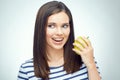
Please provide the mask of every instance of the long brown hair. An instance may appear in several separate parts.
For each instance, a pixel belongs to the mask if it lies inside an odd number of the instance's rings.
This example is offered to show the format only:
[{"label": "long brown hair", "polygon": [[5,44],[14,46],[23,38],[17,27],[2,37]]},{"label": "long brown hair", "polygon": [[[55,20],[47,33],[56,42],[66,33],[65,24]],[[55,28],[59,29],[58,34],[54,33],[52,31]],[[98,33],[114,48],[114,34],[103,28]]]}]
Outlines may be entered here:
[{"label": "long brown hair", "polygon": [[70,11],[64,3],[56,1],[50,1],[52,2],[48,2],[41,7],[38,11],[36,18],[35,27],[34,36],[33,53],[34,70],[36,78],[37,77],[39,77],[43,79],[48,79],[49,71],[50,73],[49,67],[47,61],[48,59],[46,53],[46,31],[45,29],[48,17],[53,14],[58,13],[62,11],[63,11],[67,14],[69,18],[70,30],[70,34],[68,39],[65,45],[64,46],[64,71],[65,69],[67,73],[72,73],[78,70],[79,70],[79,69],[82,64],[81,57],[74,52],[72,51],[73,45],[72,45],[74,41],[74,34],[73,21],[72,16]]}]

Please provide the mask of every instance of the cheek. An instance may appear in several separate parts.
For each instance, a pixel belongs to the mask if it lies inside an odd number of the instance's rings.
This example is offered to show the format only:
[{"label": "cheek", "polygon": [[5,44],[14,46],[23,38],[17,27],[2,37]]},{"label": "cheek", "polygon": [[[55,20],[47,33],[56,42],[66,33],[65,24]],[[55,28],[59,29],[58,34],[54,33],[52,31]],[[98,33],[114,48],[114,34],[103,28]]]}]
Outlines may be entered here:
[{"label": "cheek", "polygon": [[69,36],[70,34],[70,30],[69,28],[66,32],[66,36]]},{"label": "cheek", "polygon": [[50,38],[53,34],[53,31],[47,30],[46,33],[46,39]]}]

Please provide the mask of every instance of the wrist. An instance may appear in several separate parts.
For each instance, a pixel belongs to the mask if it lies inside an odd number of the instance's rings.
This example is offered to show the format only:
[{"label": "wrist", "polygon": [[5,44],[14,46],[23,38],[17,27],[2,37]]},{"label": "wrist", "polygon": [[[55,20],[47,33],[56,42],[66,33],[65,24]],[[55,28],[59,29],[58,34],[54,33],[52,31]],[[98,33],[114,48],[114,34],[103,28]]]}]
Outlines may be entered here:
[{"label": "wrist", "polygon": [[89,63],[91,64],[87,65],[87,68],[90,69],[95,69],[96,68],[96,64],[94,63]]}]

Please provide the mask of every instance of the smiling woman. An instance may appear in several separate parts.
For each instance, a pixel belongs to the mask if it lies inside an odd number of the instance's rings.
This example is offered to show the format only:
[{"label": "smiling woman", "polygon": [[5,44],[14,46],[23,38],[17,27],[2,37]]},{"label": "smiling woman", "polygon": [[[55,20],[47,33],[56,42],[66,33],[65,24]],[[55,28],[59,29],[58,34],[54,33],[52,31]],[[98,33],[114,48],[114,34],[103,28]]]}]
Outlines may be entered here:
[{"label": "smiling woman", "polygon": [[[97,67],[93,57],[93,49],[91,44],[89,40],[85,37],[81,37],[82,39],[83,40],[79,39],[77,41],[82,45],[85,47],[81,47],[79,44],[73,44],[74,42],[74,34],[73,21],[71,13],[64,3],[56,1],[52,1],[43,5],[39,10],[37,14],[35,25],[34,38],[33,55],[33,59],[31,59],[22,64],[20,68],[18,76],[18,80],[62,80],[86,80],[100,80],[99,72],[98,71],[98,67]],[[80,50],[73,49],[74,47],[74,45],[76,45]]]},{"label": "smiling woman", "polygon": [[55,50],[59,49],[63,49],[64,44],[67,42],[70,32],[69,19],[69,18],[65,12],[63,11],[61,12],[60,12],[56,14],[54,14],[49,17],[48,18],[47,26],[46,31],[46,38],[47,42],[46,46],[47,44],[47,49],[48,53],[48,55],[50,51],[48,51],[49,50],[55,51]]}]

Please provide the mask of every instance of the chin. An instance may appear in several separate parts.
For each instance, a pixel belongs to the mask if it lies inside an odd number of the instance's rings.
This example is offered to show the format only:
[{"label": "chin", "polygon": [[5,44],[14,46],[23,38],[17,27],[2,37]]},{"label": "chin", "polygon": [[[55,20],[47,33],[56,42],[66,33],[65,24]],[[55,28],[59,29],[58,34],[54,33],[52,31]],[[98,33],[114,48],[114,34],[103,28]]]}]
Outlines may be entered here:
[{"label": "chin", "polygon": [[54,46],[53,48],[57,50],[63,49],[63,46]]}]

